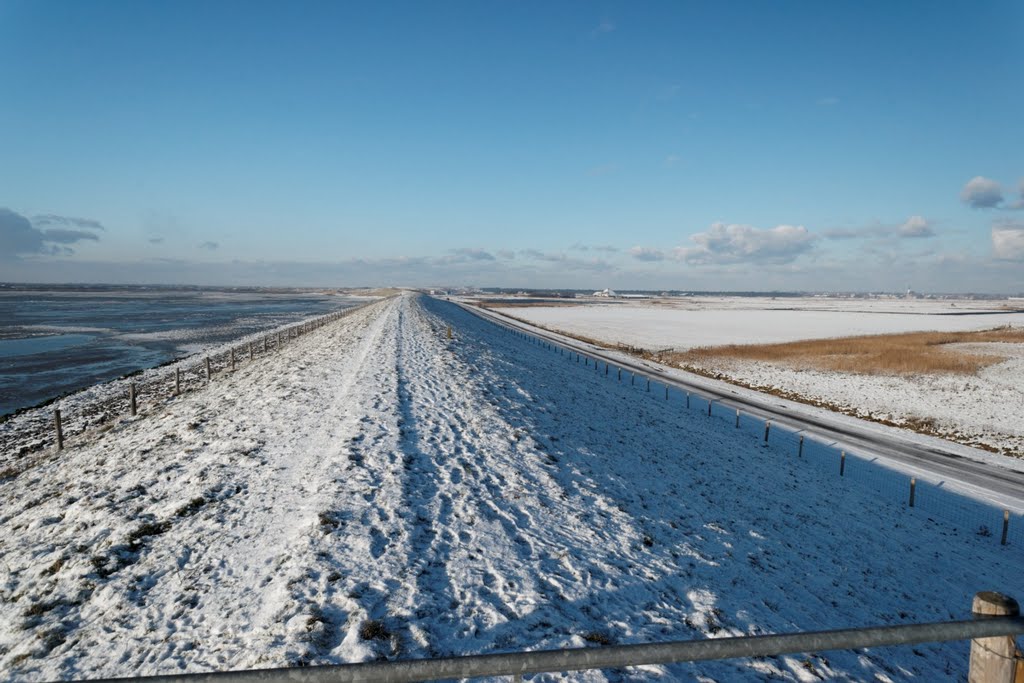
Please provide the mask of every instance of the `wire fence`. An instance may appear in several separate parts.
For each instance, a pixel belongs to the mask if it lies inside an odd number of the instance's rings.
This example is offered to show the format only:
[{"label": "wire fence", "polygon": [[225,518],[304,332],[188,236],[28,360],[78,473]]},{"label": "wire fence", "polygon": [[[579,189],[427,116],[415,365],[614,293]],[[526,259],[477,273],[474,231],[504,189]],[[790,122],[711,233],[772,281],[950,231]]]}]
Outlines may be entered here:
[{"label": "wire fence", "polygon": [[770,457],[800,459],[802,466],[833,473],[832,485],[838,488],[855,486],[875,497],[879,502],[928,516],[961,532],[994,539],[995,543],[1024,549],[1024,515],[955,490],[943,479],[930,474],[909,475],[878,456],[858,450],[847,450],[843,445],[804,430],[797,430],[744,412],[717,399],[692,390],[685,390],[636,369],[619,365],[498,322],[508,332],[543,348],[567,357],[569,361],[601,377],[608,377],[658,400],[672,401],[682,405],[686,419],[712,419],[723,429],[734,429],[737,438],[749,440],[751,447]]}]

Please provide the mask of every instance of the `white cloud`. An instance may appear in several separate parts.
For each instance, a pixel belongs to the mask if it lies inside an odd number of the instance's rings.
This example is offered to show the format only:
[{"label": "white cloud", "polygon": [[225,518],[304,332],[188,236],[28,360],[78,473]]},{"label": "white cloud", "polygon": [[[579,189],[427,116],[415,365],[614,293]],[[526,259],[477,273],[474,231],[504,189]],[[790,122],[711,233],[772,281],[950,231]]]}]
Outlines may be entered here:
[{"label": "white cloud", "polygon": [[996,259],[1010,261],[1024,261],[1024,223],[1004,223],[992,227],[991,235],[993,255]]},{"label": "white cloud", "polygon": [[692,235],[691,239],[698,247],[680,247],[675,250],[676,258],[694,264],[716,264],[741,262],[788,263],[812,248],[816,237],[803,226],[780,225],[770,229],[759,229],[749,225],[714,223],[708,231]]},{"label": "white cloud", "polygon": [[634,258],[641,261],[659,261],[664,260],[665,254],[660,250],[647,247],[635,246],[628,250],[628,252]]},{"label": "white cloud", "polygon": [[934,232],[929,223],[925,218],[919,215],[912,216],[898,228],[897,232],[900,237],[915,238],[921,238],[934,236]]},{"label": "white cloud", "polygon": [[960,200],[974,208],[996,208],[1003,200],[1002,186],[994,180],[980,176],[976,176],[967,182],[960,193]]}]

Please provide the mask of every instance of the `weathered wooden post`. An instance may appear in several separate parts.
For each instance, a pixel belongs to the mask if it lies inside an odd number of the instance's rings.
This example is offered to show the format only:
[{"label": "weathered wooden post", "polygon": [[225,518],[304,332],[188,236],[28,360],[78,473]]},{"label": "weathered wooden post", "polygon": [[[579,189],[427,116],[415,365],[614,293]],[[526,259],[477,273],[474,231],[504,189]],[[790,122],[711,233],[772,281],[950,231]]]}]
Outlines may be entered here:
[{"label": "weathered wooden post", "polygon": [[649,392],[650,392],[650,378],[647,378],[646,385],[646,391]]},{"label": "weathered wooden post", "polygon": [[211,381],[212,375],[212,371],[210,358],[206,356],[205,361],[206,376],[208,383]]},{"label": "weathered wooden post", "polygon": [[845,466],[846,455],[845,450],[841,451],[840,466],[839,474],[842,478],[844,476]]},{"label": "weathered wooden post", "polygon": [[669,398],[669,388],[667,384],[665,386],[665,400],[668,400]]},{"label": "weathered wooden post", "polygon": [[799,440],[798,451],[798,457],[802,457],[803,447],[804,441],[804,437],[805,436],[801,435]]},{"label": "weathered wooden post", "polygon": [[253,343],[250,341],[248,345],[249,356],[249,360],[252,361],[254,357],[254,354]]},{"label": "weathered wooden post", "polygon": [[765,425],[764,441],[767,443],[769,439],[770,426],[771,426],[770,420],[766,420]]},{"label": "weathered wooden post", "polygon": [[617,380],[621,382],[622,369],[620,368],[618,368],[617,375]]},{"label": "weathered wooden post", "polygon": [[609,369],[610,371],[609,365],[606,361],[605,373],[606,377],[609,373]]},{"label": "weathered wooden post", "polygon": [[1006,545],[1007,541],[1009,522],[1009,510],[1004,508],[1003,523],[1001,539],[1001,545]]},{"label": "weathered wooden post", "polygon": [[690,393],[686,391],[686,408],[689,409],[690,407]]},{"label": "weathered wooden post", "polygon": [[180,395],[181,391],[181,373],[180,368],[175,368],[175,392],[174,392],[176,396]]},{"label": "weathered wooden post", "polygon": [[262,340],[262,350],[265,355],[267,351],[267,341],[268,337],[264,336]]},{"label": "weathered wooden post", "polygon": [[[968,679],[968,683],[1013,683],[1020,680],[1017,676],[1018,662],[1014,636],[998,636],[987,638],[979,638],[971,641]],[[972,607],[972,614],[975,619],[983,619],[989,617],[1019,616],[1021,608],[1015,599],[999,593],[986,591],[977,593],[974,597]]]},{"label": "weathered wooden post", "polygon": [[129,390],[130,412],[131,416],[136,416],[137,414],[136,385],[133,381],[129,386]]},{"label": "weathered wooden post", "polygon": [[452,329],[450,325],[447,328],[447,339],[451,340],[452,338]]},{"label": "weathered wooden post", "polygon": [[740,426],[740,411],[738,408],[736,411],[735,427],[738,429]]},{"label": "weathered wooden post", "polygon": [[915,496],[916,482],[916,478],[912,477],[910,481],[909,506],[911,508],[915,506]]},{"label": "weathered wooden post", "polygon": [[635,372],[631,372],[631,386],[634,386],[635,384]]},{"label": "weathered wooden post", "polygon": [[59,451],[63,449],[64,444],[62,428],[61,413],[60,408],[54,410],[54,423],[56,435],[57,449]]},{"label": "weathered wooden post", "polygon": [[707,414],[709,417],[713,415],[712,414],[713,399],[708,399],[708,410]]}]

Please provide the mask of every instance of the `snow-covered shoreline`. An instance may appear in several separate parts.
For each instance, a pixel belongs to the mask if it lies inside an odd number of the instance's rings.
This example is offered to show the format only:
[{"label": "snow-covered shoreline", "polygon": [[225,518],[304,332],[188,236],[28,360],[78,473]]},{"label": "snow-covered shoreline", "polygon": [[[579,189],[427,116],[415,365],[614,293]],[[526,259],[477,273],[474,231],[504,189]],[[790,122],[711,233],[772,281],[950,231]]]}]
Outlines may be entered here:
[{"label": "snow-covered shoreline", "polygon": [[[447,302],[406,295],[373,305],[292,342],[272,362],[247,364],[141,418],[120,421],[101,440],[83,441],[0,484],[0,669],[9,679],[32,680],[190,672],[622,643],[647,642],[966,618],[974,591],[990,588],[1023,595],[1019,549],[882,500],[854,480],[812,467],[746,433],[702,416],[508,334]],[[571,680],[633,680],[697,678],[708,680],[940,680],[965,674],[967,645],[948,644],[568,674]]]},{"label": "snow-covered shoreline", "polygon": [[205,385],[205,359],[209,357],[211,370],[216,373],[229,369],[231,349],[236,351],[236,367],[249,362],[248,349],[252,346],[254,360],[261,360],[276,353],[278,338],[287,343],[292,333],[303,325],[336,318],[378,301],[374,298],[357,306],[292,322],[267,330],[261,330],[224,342],[198,345],[186,355],[172,361],[91,386],[51,400],[37,406],[22,409],[0,421],[0,472],[10,467],[20,458],[37,454],[42,450],[55,447],[54,410],[62,412],[62,431],[67,441],[88,433],[109,428],[110,421],[127,417],[129,385],[136,384],[138,409],[143,413],[173,397],[176,373],[180,373],[181,392],[187,392]]}]

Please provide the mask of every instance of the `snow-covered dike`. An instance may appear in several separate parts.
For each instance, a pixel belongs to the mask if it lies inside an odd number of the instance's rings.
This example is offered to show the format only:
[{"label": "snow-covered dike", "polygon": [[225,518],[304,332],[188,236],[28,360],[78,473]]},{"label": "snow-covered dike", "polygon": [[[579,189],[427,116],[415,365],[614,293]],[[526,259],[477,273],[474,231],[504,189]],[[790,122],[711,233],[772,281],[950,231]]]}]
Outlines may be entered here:
[{"label": "snow-covered dike", "polygon": [[[0,484],[0,674],[30,680],[205,671],[682,639],[967,618],[972,594],[987,588],[1024,596],[1021,550],[880,501],[845,481],[761,447],[758,438],[707,419],[515,337],[447,302],[407,294],[369,307],[291,343],[275,358],[243,367],[141,419],[123,421],[95,442],[80,444]],[[698,677],[702,680],[945,680],[966,675],[967,644],[951,644],[570,674],[575,681]]]}]

